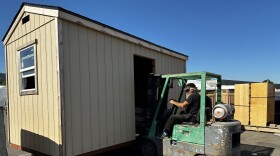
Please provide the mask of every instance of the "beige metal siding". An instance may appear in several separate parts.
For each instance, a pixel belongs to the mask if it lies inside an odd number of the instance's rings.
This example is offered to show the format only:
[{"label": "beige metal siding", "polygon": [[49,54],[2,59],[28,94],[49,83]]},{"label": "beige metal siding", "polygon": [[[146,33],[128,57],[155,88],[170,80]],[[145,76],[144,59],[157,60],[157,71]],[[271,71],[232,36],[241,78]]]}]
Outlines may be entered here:
[{"label": "beige metal siding", "polygon": [[[59,128],[58,121],[60,120],[58,110],[58,103],[57,72],[56,68],[57,64],[57,54],[55,29],[56,29],[54,18],[35,14],[24,13],[23,17],[29,14],[30,16],[30,21],[23,25],[22,24],[21,19],[7,44],[7,55],[8,83],[9,87],[8,90],[10,126],[10,142],[17,145],[44,153],[51,155],[59,155],[59,149]],[[37,73],[38,95],[31,95],[19,96],[20,89],[19,70],[19,61],[17,48],[37,38],[37,47],[36,51],[37,55],[36,59],[37,63],[36,67]]]},{"label": "beige metal siding", "polygon": [[[103,33],[68,21],[62,20],[63,60],[63,82],[64,86],[65,116],[64,120],[66,128],[65,129],[66,155],[75,155],[92,151],[133,140],[135,139],[135,122],[134,85],[133,56],[136,55],[150,58],[155,60],[155,72],[163,74],[172,73],[180,73],[185,72],[185,60],[177,58],[137,45],[125,40],[119,39]],[[170,93],[174,96],[176,93]]]}]

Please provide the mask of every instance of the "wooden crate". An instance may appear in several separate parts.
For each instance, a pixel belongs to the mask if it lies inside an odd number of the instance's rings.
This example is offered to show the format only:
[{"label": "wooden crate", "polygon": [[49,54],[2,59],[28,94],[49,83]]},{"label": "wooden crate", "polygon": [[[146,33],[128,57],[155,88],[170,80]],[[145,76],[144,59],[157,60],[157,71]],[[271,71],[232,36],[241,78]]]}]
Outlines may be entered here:
[{"label": "wooden crate", "polygon": [[275,95],[275,88],[273,84],[271,83],[251,83],[251,97],[274,97]]},{"label": "wooden crate", "polygon": [[255,126],[259,126],[266,127],[268,123],[272,123],[274,122],[275,108],[275,98],[273,97],[269,97],[271,98],[251,98],[250,113],[250,125]]},{"label": "wooden crate", "polygon": [[222,90],[222,102],[228,104],[234,104],[234,90],[225,89],[227,90]]},{"label": "wooden crate", "polygon": [[235,84],[234,87],[235,88],[234,91],[234,105],[245,106],[249,106],[250,104],[250,84]]},{"label": "wooden crate", "polygon": [[[247,125],[249,126],[244,126],[244,129],[247,130],[253,131],[264,132],[268,132],[280,134],[280,129],[277,127],[273,128],[269,127],[263,127],[255,126]],[[278,124],[277,126],[279,126]]]},{"label": "wooden crate", "polygon": [[214,93],[208,93],[207,96],[211,99],[212,105],[212,109],[215,105],[216,99],[216,94]]},{"label": "wooden crate", "polygon": [[234,106],[235,110],[234,119],[237,120],[239,120],[240,121],[242,125],[248,125],[250,124],[249,120],[250,122],[250,107],[248,106],[235,106],[237,105]]},{"label": "wooden crate", "polygon": [[[222,103],[230,104],[234,104],[234,95],[233,91],[234,92],[233,90],[225,89],[223,90],[222,91],[222,97],[221,95],[222,100],[221,98]],[[217,102],[217,96],[216,92],[209,91],[208,90],[207,95],[211,100],[213,105]]]}]

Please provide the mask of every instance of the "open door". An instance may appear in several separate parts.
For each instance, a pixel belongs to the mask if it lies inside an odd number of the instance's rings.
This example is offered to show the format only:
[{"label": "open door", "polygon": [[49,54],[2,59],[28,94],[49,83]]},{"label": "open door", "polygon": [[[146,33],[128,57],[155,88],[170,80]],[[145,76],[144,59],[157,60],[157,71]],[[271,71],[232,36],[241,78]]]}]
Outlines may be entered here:
[{"label": "open door", "polygon": [[135,91],[134,89],[135,97],[135,114],[136,134],[137,134],[141,135],[145,133],[146,124],[148,124],[144,121],[146,120],[147,112],[148,104],[147,106],[148,100],[147,102],[148,96],[147,98],[148,82],[148,78],[149,74],[154,72],[154,60],[152,59],[134,55],[134,85]]}]

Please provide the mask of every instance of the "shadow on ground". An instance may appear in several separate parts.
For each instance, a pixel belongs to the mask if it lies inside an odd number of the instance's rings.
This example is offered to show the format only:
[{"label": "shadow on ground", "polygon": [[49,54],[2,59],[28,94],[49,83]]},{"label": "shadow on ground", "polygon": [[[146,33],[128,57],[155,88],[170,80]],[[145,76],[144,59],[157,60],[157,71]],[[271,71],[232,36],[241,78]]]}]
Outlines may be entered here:
[{"label": "shadow on ground", "polygon": [[241,147],[240,150],[240,155],[243,156],[271,156],[274,149],[275,148],[261,146],[251,145],[245,144],[241,144],[240,147]]},{"label": "shadow on ground", "polygon": [[[240,151],[239,156],[271,156],[274,149],[275,148],[260,146],[244,144],[241,144],[240,147]],[[101,156],[121,155],[139,156],[155,156],[152,154],[148,154],[144,155],[141,149],[142,144],[141,143],[137,143],[128,147],[123,148],[116,150],[111,151],[106,153],[101,154]],[[162,145],[161,140],[154,140],[157,146],[157,154],[158,156],[162,156]]]}]

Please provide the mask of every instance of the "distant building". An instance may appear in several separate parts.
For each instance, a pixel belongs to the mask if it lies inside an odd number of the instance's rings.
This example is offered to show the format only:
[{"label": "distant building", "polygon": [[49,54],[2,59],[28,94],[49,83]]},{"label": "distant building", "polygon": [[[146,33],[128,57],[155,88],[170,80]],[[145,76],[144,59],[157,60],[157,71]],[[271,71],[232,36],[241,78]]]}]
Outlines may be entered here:
[{"label": "distant building", "polygon": [[[228,89],[233,90],[234,88],[234,84],[240,84],[251,83],[255,83],[253,82],[246,81],[230,80],[222,80],[222,89]],[[216,88],[216,82],[217,84],[216,80],[208,80],[206,83],[206,89],[209,90],[215,90]],[[192,83],[196,84],[197,87],[200,91],[201,86],[200,83],[202,83],[198,80],[189,80],[188,83]]]}]

